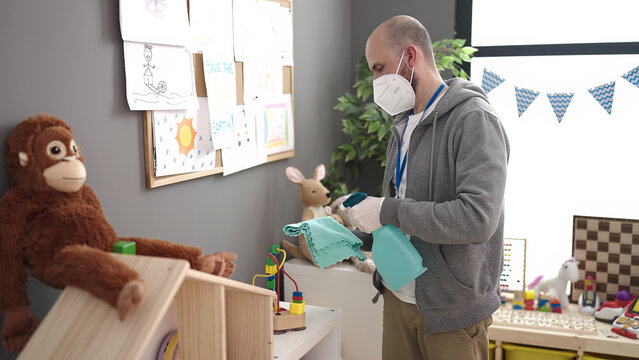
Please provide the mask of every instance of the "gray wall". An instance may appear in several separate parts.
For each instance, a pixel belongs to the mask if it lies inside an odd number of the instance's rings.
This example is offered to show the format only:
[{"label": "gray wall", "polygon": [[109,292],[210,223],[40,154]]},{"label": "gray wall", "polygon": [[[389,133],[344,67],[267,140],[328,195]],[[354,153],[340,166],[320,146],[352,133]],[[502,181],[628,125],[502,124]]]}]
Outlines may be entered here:
[{"label": "gray wall", "polygon": [[[232,279],[250,283],[253,274],[263,272],[268,245],[280,242],[284,224],[300,221],[301,211],[298,186],[289,182],[284,175],[285,166],[296,166],[309,177],[318,163],[328,164],[331,152],[338,142],[341,115],[333,109],[337,98],[350,88],[350,0],[294,1],[294,14],[296,153],[294,158],[264,165],[226,177],[218,175],[149,190],[145,186],[141,113],[129,111],[126,101],[122,41],[119,30],[118,1],[22,0],[3,2],[0,18],[0,137],[3,142],[18,122],[39,112],[51,113],[67,121],[71,126],[84,156],[88,174],[87,184],[92,187],[102,203],[106,217],[119,234],[160,238],[200,247],[206,252],[225,250],[239,254],[238,268]],[[44,316],[59,293],[30,279],[31,307],[40,319]],[[7,171],[3,159],[0,168],[0,194],[8,188]],[[1,350],[1,359],[15,358]]]},{"label": "gray wall", "polygon": [[[354,65],[364,52],[365,41],[376,25],[392,15],[409,14],[424,22],[434,40],[453,36],[454,20],[454,2],[442,0],[294,0],[295,94],[295,116],[296,156],[226,177],[218,175],[149,190],[145,188],[141,113],[129,111],[126,103],[122,43],[119,30],[117,1],[59,1],[16,0],[4,3],[0,16],[0,138],[5,139],[19,121],[40,112],[51,113],[65,120],[71,125],[84,157],[88,172],[87,184],[93,188],[101,202],[107,219],[120,235],[155,237],[200,247],[206,252],[225,250],[239,253],[238,268],[232,279],[249,283],[253,274],[263,272],[266,247],[280,241],[282,225],[299,220],[301,213],[297,187],[284,177],[285,166],[296,166],[309,177],[318,163],[328,164],[333,148],[344,140],[341,130],[341,114],[332,109],[338,96],[351,89]],[[42,319],[59,293],[30,278],[29,291],[33,311]],[[0,165],[0,193],[9,188],[6,166]],[[15,357],[0,350],[0,359],[11,359]]]},{"label": "gray wall", "polygon": [[455,13],[455,1],[449,0],[397,0],[393,1],[383,0],[352,0],[352,21],[351,26],[352,40],[352,57],[351,61],[353,70],[361,56],[365,55],[365,43],[371,32],[383,21],[395,15],[409,15],[420,21],[427,29],[433,41],[437,41],[446,38],[454,37]]}]

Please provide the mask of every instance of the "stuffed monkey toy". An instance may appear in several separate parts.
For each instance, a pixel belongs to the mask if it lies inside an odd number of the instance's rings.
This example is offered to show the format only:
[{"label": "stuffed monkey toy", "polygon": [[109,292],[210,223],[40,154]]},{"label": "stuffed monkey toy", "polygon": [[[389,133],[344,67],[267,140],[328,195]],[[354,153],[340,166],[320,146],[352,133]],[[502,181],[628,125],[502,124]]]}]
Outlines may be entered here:
[{"label": "stuffed monkey toy", "polygon": [[63,121],[47,114],[40,114],[18,124],[4,144],[10,179],[10,187],[0,201],[0,260],[2,274],[0,278],[0,312],[5,313],[1,334],[3,347],[10,352],[21,351],[38,326],[38,320],[30,310],[26,290],[27,274],[24,267],[29,268],[31,275],[45,284],[57,288],[72,286],[85,290],[116,308],[120,319],[124,320],[129,312],[138,305],[144,294],[144,285],[135,271],[109,254],[116,242],[121,240],[136,242],[136,254],[143,255],[186,259],[194,269],[228,278],[235,269],[236,254],[225,252],[203,255],[200,249],[160,240],[131,237],[119,238],[107,221],[97,198],[91,189],[85,185],[86,169],[70,127]]}]

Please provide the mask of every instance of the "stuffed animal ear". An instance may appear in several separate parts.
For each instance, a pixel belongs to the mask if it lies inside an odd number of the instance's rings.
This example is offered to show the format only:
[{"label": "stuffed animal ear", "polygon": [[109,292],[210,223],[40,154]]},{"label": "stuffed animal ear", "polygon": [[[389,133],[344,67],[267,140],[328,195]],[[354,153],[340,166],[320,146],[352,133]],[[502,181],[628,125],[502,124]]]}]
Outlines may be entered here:
[{"label": "stuffed animal ear", "polygon": [[325,166],[322,164],[321,164],[317,166],[314,173],[314,179],[318,181],[322,180],[325,176],[326,175]]},{"label": "stuffed animal ear", "polygon": [[18,154],[20,166],[25,167],[28,163],[29,161],[28,156],[27,154],[23,152],[19,152]]},{"label": "stuffed animal ear", "polygon": [[294,167],[287,167],[286,170],[286,174],[288,179],[292,182],[297,184],[301,184],[305,179],[305,178],[301,172],[301,171]]}]

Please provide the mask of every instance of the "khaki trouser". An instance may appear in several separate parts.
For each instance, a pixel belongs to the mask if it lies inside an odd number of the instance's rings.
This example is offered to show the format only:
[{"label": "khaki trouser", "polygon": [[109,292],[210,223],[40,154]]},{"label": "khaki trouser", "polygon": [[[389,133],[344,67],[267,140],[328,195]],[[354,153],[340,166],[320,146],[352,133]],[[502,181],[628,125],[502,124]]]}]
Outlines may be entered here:
[{"label": "khaki trouser", "polygon": [[426,324],[416,305],[403,302],[396,297],[390,290],[384,290],[382,360],[410,360],[414,359],[435,360],[463,360],[467,359],[482,360],[489,360],[489,342],[487,334],[488,327],[492,322],[492,316],[465,328],[455,331],[440,333],[432,333],[425,336]]}]

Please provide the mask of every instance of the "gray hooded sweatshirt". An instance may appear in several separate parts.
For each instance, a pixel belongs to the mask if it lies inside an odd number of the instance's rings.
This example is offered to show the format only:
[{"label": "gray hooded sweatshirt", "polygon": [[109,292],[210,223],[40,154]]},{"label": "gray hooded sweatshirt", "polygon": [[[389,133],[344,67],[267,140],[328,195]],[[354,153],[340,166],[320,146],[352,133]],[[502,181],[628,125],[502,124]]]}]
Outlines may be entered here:
[{"label": "gray hooded sweatshirt", "polygon": [[506,134],[495,112],[481,88],[470,82],[457,78],[447,81],[448,88],[433,110],[414,130],[410,139],[406,169],[406,194],[404,199],[395,199],[395,172],[400,134],[408,119],[409,112],[396,115],[387,151],[387,164],[384,175],[383,190],[384,201],[381,209],[380,220],[382,224],[392,224],[410,236],[411,242],[423,258],[423,265],[429,269],[416,279],[415,291],[417,306],[426,323],[426,334],[457,330],[481,321],[497,310],[500,305],[499,280],[503,264],[504,193],[509,153],[509,145]]}]

